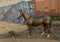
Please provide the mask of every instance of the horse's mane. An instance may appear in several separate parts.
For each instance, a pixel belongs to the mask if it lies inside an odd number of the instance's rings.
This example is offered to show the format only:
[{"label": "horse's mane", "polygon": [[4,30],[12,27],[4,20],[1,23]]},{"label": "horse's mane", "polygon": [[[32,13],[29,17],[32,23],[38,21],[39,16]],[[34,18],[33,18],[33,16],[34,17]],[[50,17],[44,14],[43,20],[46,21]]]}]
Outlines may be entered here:
[{"label": "horse's mane", "polygon": [[30,15],[29,18],[34,17],[34,18],[38,18],[48,16],[45,14],[41,14],[37,16],[35,15]]}]

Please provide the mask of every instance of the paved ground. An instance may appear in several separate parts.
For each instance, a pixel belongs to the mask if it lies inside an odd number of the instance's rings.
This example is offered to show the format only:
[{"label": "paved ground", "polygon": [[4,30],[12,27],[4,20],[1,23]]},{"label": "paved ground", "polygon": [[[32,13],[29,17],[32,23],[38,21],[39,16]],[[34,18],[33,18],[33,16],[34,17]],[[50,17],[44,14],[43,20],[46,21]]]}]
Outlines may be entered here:
[{"label": "paved ground", "polygon": [[60,41],[51,40],[39,39],[1,39],[0,42],[60,42]]},{"label": "paved ground", "polygon": [[[36,41],[38,42],[38,41],[40,41],[40,42],[57,42],[57,41],[60,41],[60,28],[59,27],[54,27],[52,31],[51,37],[49,38],[46,37],[47,34],[44,35],[42,36],[41,36],[41,32],[40,33],[41,29],[40,29],[36,27],[32,30],[32,36],[31,37],[28,37],[29,33],[28,30],[25,30],[25,31],[16,34],[16,38],[13,37],[13,38],[10,38],[7,35],[0,35],[0,38],[1,40],[0,41],[4,42],[3,41],[7,42],[6,41],[11,41],[12,42],[12,41],[17,41],[17,42],[22,41],[23,42],[23,41],[29,42],[28,41],[30,42],[33,41],[36,42]],[[9,26],[9,27],[14,27],[14,28],[22,28],[22,25],[20,27],[18,27],[19,25],[16,25],[14,24],[12,25],[11,24],[9,25],[9,23],[3,23],[3,25],[7,24],[8,26],[5,26],[5,28]],[[32,40],[30,41],[29,39],[36,39],[36,40]],[[2,25],[0,24],[0,28]],[[40,28],[43,28],[43,27],[40,27]],[[25,39],[28,39],[28,40],[25,40]],[[20,41],[19,39],[21,39]],[[38,38],[39,40],[37,40]],[[12,40],[15,39],[15,40]],[[5,39],[7,39],[5,40]],[[8,39],[10,39],[8,40]],[[16,39],[18,39],[16,40]],[[24,27],[25,28],[25,27]],[[1,32],[0,32],[1,33]],[[4,39],[4,40],[3,40]],[[23,40],[24,39],[24,40]],[[2,41],[3,40],[3,41]],[[23,40],[23,41],[22,40]]]}]

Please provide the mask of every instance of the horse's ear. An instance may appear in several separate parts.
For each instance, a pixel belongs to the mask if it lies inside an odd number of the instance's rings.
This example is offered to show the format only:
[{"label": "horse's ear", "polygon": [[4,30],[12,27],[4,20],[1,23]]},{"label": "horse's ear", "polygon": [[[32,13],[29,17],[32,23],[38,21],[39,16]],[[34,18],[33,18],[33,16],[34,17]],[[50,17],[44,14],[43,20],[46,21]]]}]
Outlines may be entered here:
[{"label": "horse's ear", "polygon": [[19,10],[19,12],[22,12],[22,10]]}]

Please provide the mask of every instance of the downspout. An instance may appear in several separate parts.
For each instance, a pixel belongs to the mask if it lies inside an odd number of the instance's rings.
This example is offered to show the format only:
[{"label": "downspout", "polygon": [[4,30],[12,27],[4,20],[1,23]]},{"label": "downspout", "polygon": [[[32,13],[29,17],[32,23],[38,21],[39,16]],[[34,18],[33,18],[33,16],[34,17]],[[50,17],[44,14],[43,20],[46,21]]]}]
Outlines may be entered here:
[{"label": "downspout", "polygon": [[24,1],[26,2],[27,11],[29,15],[30,14],[29,11],[28,1]]}]

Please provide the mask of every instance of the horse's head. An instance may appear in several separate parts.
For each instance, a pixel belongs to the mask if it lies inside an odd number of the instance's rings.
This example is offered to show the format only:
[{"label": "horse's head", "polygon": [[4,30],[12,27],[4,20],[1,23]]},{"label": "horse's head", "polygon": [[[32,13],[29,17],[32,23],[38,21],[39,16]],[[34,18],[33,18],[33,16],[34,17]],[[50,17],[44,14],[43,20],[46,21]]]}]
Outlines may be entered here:
[{"label": "horse's head", "polygon": [[20,13],[18,17],[19,20],[21,16],[22,18],[23,14],[22,10],[19,10],[19,14]]},{"label": "horse's head", "polygon": [[19,10],[20,13],[18,19],[20,19],[20,17],[24,17],[24,19],[28,19],[29,15],[28,17],[28,14],[27,14],[21,10]]},{"label": "horse's head", "polygon": [[19,9],[20,15],[24,15],[24,13],[21,9],[20,11]]}]

